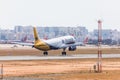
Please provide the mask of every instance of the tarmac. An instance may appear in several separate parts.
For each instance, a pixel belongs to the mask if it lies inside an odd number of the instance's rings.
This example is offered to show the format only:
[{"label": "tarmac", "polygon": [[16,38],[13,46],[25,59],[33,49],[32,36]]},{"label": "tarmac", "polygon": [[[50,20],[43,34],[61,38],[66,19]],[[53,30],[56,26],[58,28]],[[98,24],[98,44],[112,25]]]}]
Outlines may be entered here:
[{"label": "tarmac", "polygon": [[77,47],[79,48],[75,51],[74,52],[68,51],[66,56],[62,56],[61,54],[62,50],[50,51],[48,56],[43,56],[42,51],[40,51],[30,47],[22,46],[13,47],[13,45],[9,45],[5,44],[7,45],[0,45],[0,63],[3,64],[4,68],[4,79],[2,80],[119,80],[120,70],[120,49],[119,47],[107,46],[102,47],[102,71],[103,69],[102,73],[95,73],[93,67],[95,65],[97,65],[97,61],[98,61],[97,57],[98,57],[97,53],[97,49],[99,49],[95,46],[87,46]]},{"label": "tarmac", "polygon": [[[71,55],[61,56],[63,55],[59,56],[0,56],[0,61],[5,60],[51,60],[64,59],[84,59],[93,58],[97,58],[97,54],[79,54],[75,55]],[[103,53],[102,58],[120,58],[120,54],[104,54]]]}]

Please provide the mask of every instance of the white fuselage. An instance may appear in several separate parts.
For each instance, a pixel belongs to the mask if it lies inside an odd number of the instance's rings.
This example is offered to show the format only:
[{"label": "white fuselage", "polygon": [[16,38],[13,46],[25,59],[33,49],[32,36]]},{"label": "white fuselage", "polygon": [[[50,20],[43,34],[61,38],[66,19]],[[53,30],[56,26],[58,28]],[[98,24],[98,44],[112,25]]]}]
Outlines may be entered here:
[{"label": "white fuselage", "polygon": [[60,37],[47,40],[43,41],[50,46],[54,49],[54,48],[58,49],[59,48],[63,45],[71,44],[75,43],[75,38],[72,36],[63,36],[65,37]]}]

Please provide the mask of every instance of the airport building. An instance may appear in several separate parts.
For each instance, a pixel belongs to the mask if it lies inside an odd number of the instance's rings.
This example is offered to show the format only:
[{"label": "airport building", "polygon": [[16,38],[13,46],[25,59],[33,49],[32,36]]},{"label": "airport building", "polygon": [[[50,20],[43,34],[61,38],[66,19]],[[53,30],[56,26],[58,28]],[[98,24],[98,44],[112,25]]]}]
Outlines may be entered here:
[{"label": "airport building", "polygon": [[[103,31],[102,29],[102,39],[111,39],[112,34],[112,30],[108,29],[104,29]],[[94,30],[93,32],[95,37],[97,38],[98,36],[98,30]]]},{"label": "airport building", "polygon": [[[49,26],[47,27],[37,26],[37,30],[40,38],[43,39],[49,39],[53,38],[67,35],[71,35],[74,36],[77,41],[81,41],[81,42],[85,40],[85,38],[89,37],[88,38],[88,39],[97,40],[98,38],[98,31],[97,29],[92,32],[88,32],[88,28],[87,30],[86,27],[82,26],[71,27],[55,26],[49,27]],[[33,26],[16,26],[15,25],[14,30],[4,30],[0,29],[0,40],[20,40],[24,37],[27,36],[27,40],[31,40],[32,41],[34,40],[33,33]],[[120,32],[116,30],[104,29],[102,31],[102,38],[103,40],[110,39],[116,41],[120,40]]]}]

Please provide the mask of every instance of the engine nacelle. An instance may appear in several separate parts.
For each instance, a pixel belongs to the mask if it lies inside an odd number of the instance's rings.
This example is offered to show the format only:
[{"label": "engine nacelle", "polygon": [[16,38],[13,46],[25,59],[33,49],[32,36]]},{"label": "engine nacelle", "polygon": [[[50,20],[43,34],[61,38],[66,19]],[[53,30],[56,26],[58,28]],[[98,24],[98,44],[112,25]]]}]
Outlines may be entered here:
[{"label": "engine nacelle", "polygon": [[76,50],[76,46],[71,46],[67,49],[70,51],[72,51]]}]

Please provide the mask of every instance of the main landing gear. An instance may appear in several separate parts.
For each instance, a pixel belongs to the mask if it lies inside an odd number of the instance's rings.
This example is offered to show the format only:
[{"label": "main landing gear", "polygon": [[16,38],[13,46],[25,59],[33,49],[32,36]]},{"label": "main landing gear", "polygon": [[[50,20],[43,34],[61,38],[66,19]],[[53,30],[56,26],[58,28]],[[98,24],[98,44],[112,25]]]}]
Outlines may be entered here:
[{"label": "main landing gear", "polygon": [[43,51],[43,55],[46,55],[44,56],[48,55],[48,53],[46,50],[44,53]]},{"label": "main landing gear", "polygon": [[[65,49],[67,48],[64,48],[62,54],[62,56],[65,56],[66,54]],[[48,52],[46,51],[42,53],[44,54],[42,55],[47,56],[48,54]]]},{"label": "main landing gear", "polygon": [[66,54],[66,52],[62,52],[62,55],[65,56]]},{"label": "main landing gear", "polygon": [[63,48],[63,50],[62,55],[65,56],[66,54],[65,49],[67,48]]}]

